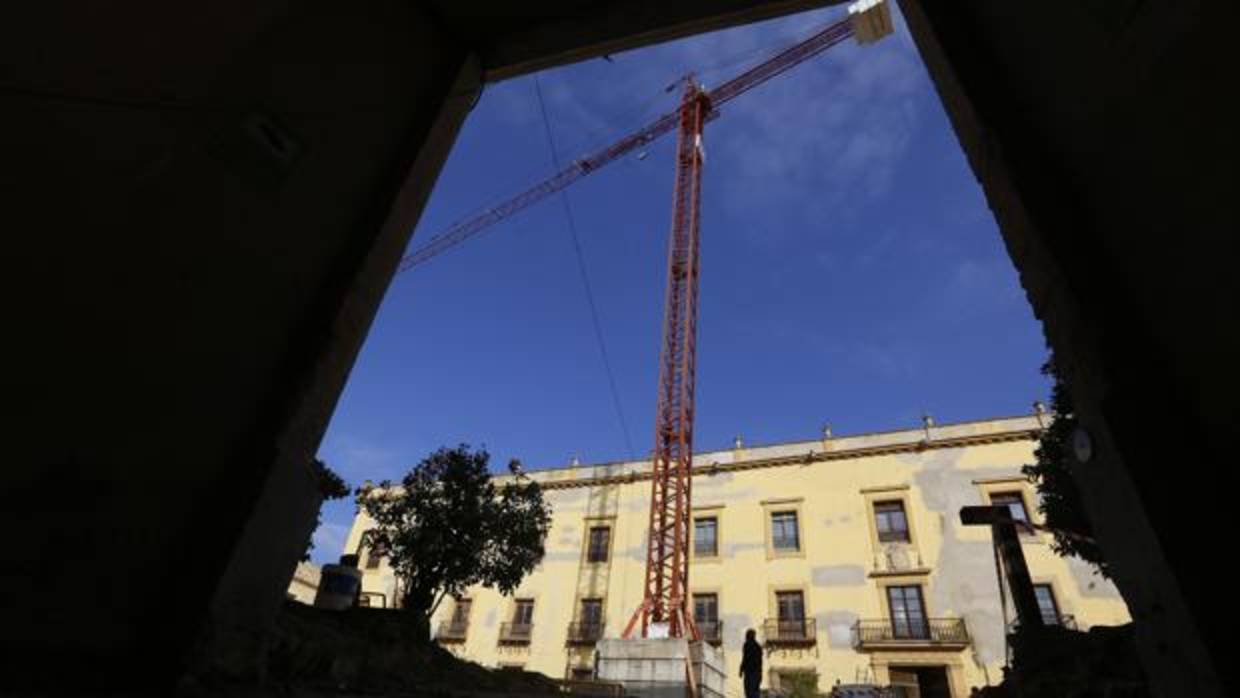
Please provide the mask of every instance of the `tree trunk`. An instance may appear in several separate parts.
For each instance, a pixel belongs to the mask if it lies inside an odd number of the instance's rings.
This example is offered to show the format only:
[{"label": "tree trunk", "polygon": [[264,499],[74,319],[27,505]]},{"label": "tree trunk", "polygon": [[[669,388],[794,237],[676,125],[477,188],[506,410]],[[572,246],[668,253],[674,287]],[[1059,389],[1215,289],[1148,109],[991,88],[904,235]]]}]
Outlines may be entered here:
[{"label": "tree trunk", "polygon": [[418,589],[410,589],[403,599],[403,606],[409,621],[418,637],[431,639],[430,612],[434,599],[434,592]]}]

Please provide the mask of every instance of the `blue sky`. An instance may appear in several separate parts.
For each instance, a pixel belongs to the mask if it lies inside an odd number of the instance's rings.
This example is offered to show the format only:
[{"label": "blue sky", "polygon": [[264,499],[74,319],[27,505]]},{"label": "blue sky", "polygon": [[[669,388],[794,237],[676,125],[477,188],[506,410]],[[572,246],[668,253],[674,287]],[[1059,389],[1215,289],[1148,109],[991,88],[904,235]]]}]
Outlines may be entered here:
[{"label": "blue sky", "polygon": [[[739,434],[750,444],[815,438],[828,421],[838,435],[915,426],[924,410],[944,422],[1026,413],[1050,387],[1038,371],[1047,351],[994,222],[895,5],[896,33],[873,46],[846,43],[735,100],[707,128],[702,210],[702,270],[698,352],[696,450],[724,448]],[[497,468],[516,456],[532,467],[628,459],[631,454],[613,404],[562,204],[549,199],[396,279],[382,304],[319,453],[352,484],[398,478],[422,457],[443,444],[486,445]],[[673,172],[672,135],[649,147],[646,158],[628,157],[577,182],[568,192],[635,456],[651,449]],[[842,8],[829,8],[567,66],[538,75],[562,162],[610,142],[676,106],[677,93],[663,89],[692,69],[709,88],[841,16]],[[463,215],[504,199],[554,172],[532,76],[488,86],[463,129],[414,236],[414,246]],[[328,503],[316,540],[315,560],[335,559],[353,514],[352,502]]]}]

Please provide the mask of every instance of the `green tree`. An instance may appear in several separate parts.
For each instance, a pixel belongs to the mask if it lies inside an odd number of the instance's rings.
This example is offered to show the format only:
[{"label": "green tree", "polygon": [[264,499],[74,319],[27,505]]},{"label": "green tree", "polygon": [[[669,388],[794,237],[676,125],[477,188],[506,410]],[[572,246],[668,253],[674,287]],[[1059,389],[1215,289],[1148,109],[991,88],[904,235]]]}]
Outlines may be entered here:
[{"label": "green tree", "polygon": [[1079,489],[1073,476],[1073,469],[1079,466],[1072,451],[1072,441],[1077,425],[1071,394],[1067,384],[1060,378],[1052,355],[1042,367],[1042,372],[1053,379],[1051,410],[1051,422],[1041,434],[1035,453],[1036,463],[1022,467],[1022,471],[1037,488],[1041,496],[1039,509],[1054,537],[1052,548],[1057,554],[1075,556],[1090,563],[1105,577],[1110,577],[1108,565],[1093,537],[1093,530],[1084,510]]},{"label": "green tree", "polygon": [[[349,495],[351,490],[348,484],[322,460],[315,458],[311,464],[316,476],[318,489],[324,500],[340,499]],[[302,556],[302,561],[309,561],[314,544],[312,535]],[[321,523],[321,506],[319,511],[316,515],[316,522],[315,531]]]},{"label": "green tree", "polygon": [[453,449],[441,448],[416,465],[397,486],[386,480],[373,490],[359,491],[359,505],[374,523],[367,535],[372,549],[383,551],[400,583],[402,606],[424,626],[445,596],[462,594],[468,587],[479,584],[510,595],[525,576],[542,561],[552,514],[538,483],[520,475],[520,462],[512,461],[508,468],[518,476],[497,487],[488,470],[489,454],[463,444]]}]

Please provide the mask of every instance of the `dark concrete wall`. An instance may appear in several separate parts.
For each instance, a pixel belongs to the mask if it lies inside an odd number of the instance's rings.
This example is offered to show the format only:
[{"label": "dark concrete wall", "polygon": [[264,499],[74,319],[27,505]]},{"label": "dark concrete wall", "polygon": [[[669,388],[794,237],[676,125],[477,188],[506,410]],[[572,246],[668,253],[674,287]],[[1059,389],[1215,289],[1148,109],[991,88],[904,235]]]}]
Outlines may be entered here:
[{"label": "dark concrete wall", "polygon": [[[278,606],[318,506],[308,466],[361,341],[475,86],[456,83],[467,56],[410,3],[395,1],[355,6],[331,2],[202,4],[29,4],[4,10],[0,31],[6,89],[2,97],[6,225],[17,248],[6,255],[6,393],[18,417],[9,422],[3,530],[22,539],[5,554],[3,598],[19,601],[5,612],[0,652],[20,666],[51,659],[65,671],[6,672],[2,682],[99,687],[117,683],[164,685],[182,669],[207,618],[260,628]],[[400,187],[417,167],[411,188]]]},{"label": "dark concrete wall", "polygon": [[1011,3],[904,0],[902,6],[975,172],[983,185],[1034,308],[1069,379],[1096,453],[1079,476],[1099,539],[1116,569],[1116,582],[1132,609],[1147,670],[1159,695],[1221,695],[1220,670],[1234,613],[1219,613],[1216,600],[1229,594],[1214,556],[1201,554],[1202,541],[1230,526],[1219,467],[1232,458],[1223,445],[1237,416],[1235,357],[1240,340],[1228,309],[1238,297],[1228,231],[1237,229],[1229,194],[1235,185],[1237,105],[1220,91],[1220,78],[1235,68],[1228,47],[1236,20],[1233,3],[1117,0]]}]

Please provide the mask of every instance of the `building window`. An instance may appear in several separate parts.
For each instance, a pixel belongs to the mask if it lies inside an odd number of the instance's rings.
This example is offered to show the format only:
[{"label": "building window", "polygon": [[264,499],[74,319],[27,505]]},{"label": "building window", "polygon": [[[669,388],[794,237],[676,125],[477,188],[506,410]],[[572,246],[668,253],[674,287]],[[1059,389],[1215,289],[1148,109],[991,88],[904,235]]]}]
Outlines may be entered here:
[{"label": "building window", "polygon": [[534,601],[530,599],[519,599],[515,601],[513,620],[512,619],[513,626],[523,626],[527,627],[532,625],[532,620],[534,608]]},{"label": "building window", "polygon": [[785,592],[777,592],[776,597],[777,610],[778,638],[783,639],[804,637],[806,633],[805,622],[805,611],[802,591],[787,591]]},{"label": "building window", "polygon": [[568,645],[591,645],[597,642],[602,636],[604,621],[603,600],[599,598],[589,598],[580,600],[580,606],[576,619],[570,623],[568,630]]},{"label": "building window", "polygon": [[716,622],[718,619],[718,602],[717,595],[713,593],[693,594],[693,610],[695,622],[700,624],[706,622]]},{"label": "building window", "polygon": [[993,492],[990,496],[991,504],[995,506],[1006,506],[1009,510],[1011,519],[1021,522],[1029,523],[1030,521],[1022,493],[1018,491]]},{"label": "building window", "polygon": [[582,599],[579,620],[582,625],[594,628],[598,628],[602,626],[603,622],[603,604],[602,599],[593,598],[595,599]]},{"label": "building window", "polygon": [[469,617],[472,604],[472,600],[467,598],[456,599],[451,621],[453,628],[463,628],[467,627]]},{"label": "building window", "polygon": [[[380,567],[382,558],[384,555],[385,551],[382,545],[371,543],[367,545],[367,552],[365,565],[366,569],[377,569]],[[369,537],[364,535],[364,539]]]},{"label": "building window", "polygon": [[589,529],[589,535],[587,557],[587,562],[594,563],[606,562],[608,559],[610,535],[610,528],[606,526],[596,526]]},{"label": "building window", "polygon": [[1034,584],[1034,590],[1040,612],[1043,624],[1049,626],[1061,624],[1061,615],[1051,584]]},{"label": "building window", "polygon": [[718,596],[713,593],[693,594],[693,614],[694,620],[703,639],[709,642],[718,642],[720,637],[720,627],[718,619]]},{"label": "building window", "polygon": [[717,517],[706,517],[694,519],[694,554],[698,556],[709,557],[717,556]]},{"label": "building window", "polygon": [[465,640],[467,633],[471,604],[471,600],[466,598],[456,598],[454,604],[454,608],[449,620],[440,623],[436,636],[437,640],[441,642],[460,642]]},{"label": "building window", "polygon": [[797,511],[781,511],[771,513],[772,546],[776,551],[796,551],[800,550]]},{"label": "building window", "polygon": [[903,502],[899,500],[876,502],[874,506],[875,521],[879,542],[909,542],[910,538],[907,520]]},{"label": "building window", "polygon": [[897,638],[928,638],[928,629],[920,586],[912,585],[910,586],[893,586],[887,587],[887,591],[893,636]]},{"label": "building window", "polygon": [[533,623],[534,599],[516,599],[514,602],[512,620],[507,623],[501,623],[499,640],[499,644],[512,644],[521,645],[528,644],[531,640]]}]

